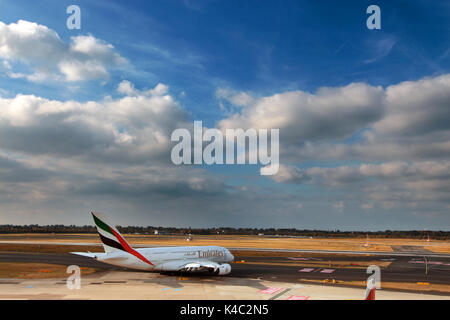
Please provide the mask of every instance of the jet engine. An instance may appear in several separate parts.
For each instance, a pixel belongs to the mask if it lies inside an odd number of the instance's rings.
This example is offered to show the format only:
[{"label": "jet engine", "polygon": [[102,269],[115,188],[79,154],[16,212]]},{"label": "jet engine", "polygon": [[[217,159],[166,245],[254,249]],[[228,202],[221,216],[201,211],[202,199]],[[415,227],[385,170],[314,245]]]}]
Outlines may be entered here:
[{"label": "jet engine", "polygon": [[223,264],[219,265],[219,266],[216,272],[217,272],[218,275],[226,275],[230,273],[231,271],[231,267],[230,265],[225,263],[226,264]]}]

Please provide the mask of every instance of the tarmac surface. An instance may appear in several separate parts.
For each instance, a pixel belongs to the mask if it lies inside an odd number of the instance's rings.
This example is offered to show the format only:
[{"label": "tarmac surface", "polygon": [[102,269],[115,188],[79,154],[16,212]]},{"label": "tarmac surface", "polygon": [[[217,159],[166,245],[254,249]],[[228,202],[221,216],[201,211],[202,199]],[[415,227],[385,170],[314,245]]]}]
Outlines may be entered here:
[{"label": "tarmac surface", "polygon": [[[366,256],[332,255],[329,254],[325,255],[316,255],[312,258],[300,258],[305,260],[290,260],[296,258],[252,257],[244,258],[245,264],[233,264],[233,276],[251,277],[276,278],[291,282],[298,281],[298,278],[320,280],[331,278],[336,280],[349,281],[365,281],[368,277],[366,265],[375,265],[390,262],[389,266],[381,269],[381,281],[398,282],[409,282],[413,283],[422,282],[430,282],[434,284],[443,284],[450,285],[450,258],[427,258],[428,267],[427,274],[425,274],[425,264],[423,259],[419,259],[413,256],[398,256],[394,258],[391,256]],[[321,262],[326,265],[321,267],[310,266],[301,262]],[[355,261],[352,266],[339,267],[339,261]],[[287,261],[299,263],[293,266],[286,263]],[[331,261],[331,266],[327,266],[327,261]],[[257,261],[259,264],[252,264]]]},{"label": "tarmac surface", "polygon": [[[140,272],[105,264],[90,258],[66,253],[54,253],[0,252],[0,262],[9,262],[46,263],[66,266],[73,265],[95,268],[97,272],[82,277],[82,290],[69,290],[66,286],[66,279],[0,279],[0,299],[187,299],[191,300],[218,299],[268,299],[285,300],[290,298],[303,299],[362,299],[366,290],[362,287],[356,287],[352,284],[365,282],[369,275],[366,270],[368,265],[379,265],[381,269],[381,284],[394,283],[405,290],[392,290],[385,287],[377,291],[377,299],[450,299],[450,293],[440,292],[434,289],[440,285],[450,286],[450,254],[432,252],[423,246],[403,246],[392,246],[393,251],[388,252],[315,250],[301,249],[237,248],[228,247],[235,256],[231,274],[226,276],[211,276],[203,274],[163,275],[156,272]],[[101,244],[89,242],[69,242],[49,241],[39,239],[14,241],[0,237],[0,244],[26,244],[98,246],[98,251],[102,251]],[[433,290],[416,290],[418,283],[433,284]],[[138,244],[134,247],[152,247]],[[407,291],[403,284],[410,284]]]},{"label": "tarmac surface", "polygon": [[[282,282],[283,286],[305,284],[312,280],[321,282],[327,279],[333,279],[343,283],[340,287],[345,287],[345,281],[365,281],[369,275],[366,272],[367,265],[389,265],[381,268],[381,282],[394,282],[411,283],[424,282],[438,284],[450,285],[450,258],[427,258],[427,274],[425,274],[425,259],[414,256],[395,256],[349,255],[316,253],[308,255],[304,254],[300,257],[257,257],[235,256],[236,263],[232,263],[232,272],[229,276],[219,277],[206,277],[202,275],[190,274],[189,278],[201,282],[205,279],[214,279],[210,281],[248,281],[252,280],[257,281]],[[137,272],[106,264],[90,258],[66,253],[22,253],[0,252],[0,262],[25,262],[46,263],[64,265],[77,265],[81,267],[91,267],[100,270],[97,274],[112,272],[124,272],[126,278],[130,274],[140,274]],[[164,277],[157,273],[139,272],[148,277]],[[450,298],[450,294],[434,292],[432,293]],[[173,276],[168,278],[177,278]]]},{"label": "tarmac surface", "polygon": [[[0,279],[0,299],[7,299],[58,300],[63,299],[104,300],[108,299],[121,300],[135,299],[142,300],[176,300],[176,299],[201,301],[206,300],[229,300],[241,303],[246,300],[363,300],[365,292],[364,288],[356,288],[336,287],[276,281],[230,277],[174,277],[164,276],[156,273],[125,271],[103,271],[82,277],[79,289],[70,289],[65,279],[46,279],[26,280],[22,279],[8,280]],[[381,289],[376,291],[376,300],[393,300],[397,299],[406,300],[449,300],[450,297],[416,293],[396,292]]]}]

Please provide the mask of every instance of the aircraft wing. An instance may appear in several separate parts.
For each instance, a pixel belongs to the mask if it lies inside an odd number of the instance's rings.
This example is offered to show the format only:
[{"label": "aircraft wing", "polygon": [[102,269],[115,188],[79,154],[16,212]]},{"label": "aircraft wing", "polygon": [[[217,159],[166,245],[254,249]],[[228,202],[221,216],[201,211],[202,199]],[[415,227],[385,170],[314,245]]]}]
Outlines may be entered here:
[{"label": "aircraft wing", "polygon": [[217,271],[220,266],[218,263],[211,261],[199,261],[193,260],[189,261],[185,261],[179,260],[181,261],[173,261],[165,263],[160,266],[161,270],[170,271],[186,271],[188,272],[206,270],[210,270],[214,272]]},{"label": "aircraft wing", "polygon": [[213,271],[216,271],[220,266],[218,263],[210,261],[201,261],[197,262],[190,262],[185,265],[182,269],[184,271],[196,271],[205,269]]}]

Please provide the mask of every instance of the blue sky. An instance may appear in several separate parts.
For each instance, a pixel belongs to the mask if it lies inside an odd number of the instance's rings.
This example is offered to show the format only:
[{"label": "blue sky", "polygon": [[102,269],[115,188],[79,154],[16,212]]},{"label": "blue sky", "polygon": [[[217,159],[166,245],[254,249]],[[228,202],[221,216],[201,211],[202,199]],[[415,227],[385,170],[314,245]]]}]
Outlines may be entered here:
[{"label": "blue sky", "polygon": [[[56,141],[48,138],[58,134],[58,130],[45,125],[38,112],[30,115],[37,131],[26,131],[11,119],[3,123],[5,138],[9,133],[13,139],[0,144],[1,157],[34,170],[51,171],[42,181],[56,181],[65,187],[52,196],[51,191],[35,184],[23,186],[20,181],[4,187],[22,194],[42,194],[42,198],[29,198],[25,203],[12,193],[2,211],[5,223],[50,222],[84,224],[83,211],[93,207],[111,212],[121,223],[127,224],[121,210],[131,211],[132,222],[146,224],[183,225],[187,222],[201,226],[252,224],[256,219],[261,226],[295,226],[299,228],[379,229],[440,228],[450,222],[448,215],[450,199],[439,193],[446,190],[448,181],[422,175],[427,165],[434,168],[447,165],[449,124],[444,120],[449,108],[445,87],[450,66],[449,3],[445,1],[343,1],[162,1],[7,1],[0,2],[0,21],[7,26],[23,20],[45,26],[58,34],[62,46],[70,45],[72,37],[89,36],[102,44],[112,45],[103,61],[92,56],[90,62],[105,68],[104,76],[70,80],[74,73],[64,73],[59,63],[64,63],[65,56],[45,62],[26,52],[13,56],[0,50],[0,59],[6,62],[0,78],[1,95],[6,107],[19,94],[61,102],[74,101],[81,104],[91,101],[106,105],[105,96],[118,103],[125,103],[117,88],[123,80],[129,81],[142,96],[159,83],[166,85],[173,104],[172,113],[157,121],[161,132],[170,133],[169,127],[162,127],[167,118],[188,122],[201,119],[207,127],[235,125],[233,118],[251,127],[270,121],[257,115],[270,113],[270,108],[264,104],[265,98],[280,95],[280,112],[283,117],[280,142],[284,176],[273,179],[259,176],[257,166],[176,168],[183,173],[175,174],[165,152],[155,155],[157,146],[143,142],[114,156],[55,147],[67,143],[97,150],[106,144],[102,139],[112,133],[92,131],[94,136],[70,136],[68,129],[80,134],[83,128],[66,128],[61,114],[54,119],[70,140]],[[163,166],[167,176],[183,176],[186,180],[171,180],[161,191],[156,186],[161,177],[150,176],[150,185],[137,181],[149,193],[142,195],[122,191],[122,183],[111,178],[114,172],[128,170],[125,177],[131,181],[154,165]],[[83,192],[69,200],[71,185],[71,179],[84,179],[83,174],[100,169],[92,166],[92,160],[109,171],[107,179],[100,174],[92,182],[101,192],[92,191],[88,199],[82,198]],[[165,216],[164,205],[179,193],[175,185],[191,182],[198,175],[213,193],[186,192],[186,199],[177,199]],[[67,30],[65,9],[73,3],[81,7],[81,30]],[[376,3],[381,9],[381,30],[367,30],[365,8]],[[121,133],[126,132],[128,119],[118,119],[111,106],[111,115],[104,113],[106,121],[113,121]],[[418,95],[417,104],[405,109],[409,95],[399,98],[406,89]],[[253,100],[248,106],[238,106],[232,99],[243,93]],[[45,72],[45,81],[32,81],[22,75]],[[389,180],[383,170],[387,167],[401,170]],[[325,105],[327,115],[306,118]],[[14,37],[5,38],[3,47],[15,48]],[[130,204],[115,208],[110,202],[111,198]],[[113,54],[127,61],[111,62]],[[407,132],[411,126],[422,128],[420,132]],[[289,93],[295,93],[299,102],[289,100]],[[41,145],[41,152],[33,151],[33,146]],[[71,202],[65,210],[60,201]],[[11,214],[18,211],[25,212],[22,217]],[[28,137],[41,137],[33,144]],[[210,215],[204,212],[214,202]],[[296,119],[301,129],[289,122]],[[61,171],[52,171],[55,162]],[[153,126],[145,134],[158,131]],[[147,209],[158,202],[156,210]],[[331,101],[340,101],[335,109]],[[18,138],[25,137],[30,145]],[[346,88],[355,83],[361,86]],[[132,154],[128,160],[124,152]]]},{"label": "blue sky", "polygon": [[[104,86],[94,87],[91,82],[78,94],[81,99],[92,99],[112,91],[116,82],[123,78],[132,80],[137,87],[148,87],[159,82],[168,83],[173,90],[186,93],[185,103],[203,120],[219,117],[214,93],[217,86],[224,86],[264,96],[287,90],[299,90],[313,91],[322,86],[337,86],[359,81],[385,86],[407,80],[445,73],[450,67],[448,16],[448,3],[444,1],[382,1],[378,3],[382,10],[382,30],[367,30],[365,22],[368,15],[364,13],[371,1],[347,1],[337,4],[332,1],[318,3],[311,1],[284,1],[280,3],[272,1],[191,1],[131,1],[127,4],[117,1],[77,1],[82,9],[82,30],[68,30],[65,26],[65,9],[72,1],[42,1],[38,3],[26,1],[2,1],[1,20],[8,23],[21,19],[38,22],[53,29],[66,41],[72,36],[89,33],[114,45],[121,54],[132,62],[135,72],[119,72]],[[48,87],[47,95],[61,96],[65,90],[55,91]],[[29,90],[45,90],[42,85]]]}]

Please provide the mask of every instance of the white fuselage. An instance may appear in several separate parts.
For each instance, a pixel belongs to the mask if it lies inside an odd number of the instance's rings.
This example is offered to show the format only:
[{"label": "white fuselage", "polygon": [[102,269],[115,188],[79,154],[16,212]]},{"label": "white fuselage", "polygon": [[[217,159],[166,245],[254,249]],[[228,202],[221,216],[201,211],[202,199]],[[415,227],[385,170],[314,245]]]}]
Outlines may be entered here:
[{"label": "white fuselage", "polygon": [[188,263],[211,262],[219,264],[232,262],[234,257],[229,250],[223,247],[215,246],[189,246],[185,247],[168,247],[148,248],[134,249],[148,260],[150,264],[127,252],[118,250],[110,253],[96,253],[95,258],[99,261],[117,266],[142,270],[155,271],[179,271],[182,267]]}]

